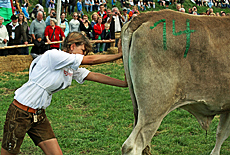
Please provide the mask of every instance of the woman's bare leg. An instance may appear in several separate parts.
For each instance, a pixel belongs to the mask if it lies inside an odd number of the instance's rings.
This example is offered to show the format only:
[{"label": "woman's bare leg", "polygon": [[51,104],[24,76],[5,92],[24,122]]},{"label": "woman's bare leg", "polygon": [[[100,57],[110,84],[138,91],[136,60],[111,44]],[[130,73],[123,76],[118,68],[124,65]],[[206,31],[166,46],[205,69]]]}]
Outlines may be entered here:
[{"label": "woman's bare leg", "polygon": [[45,141],[40,142],[38,145],[43,151],[46,155],[63,155],[63,154],[59,145],[56,138],[52,138],[54,139],[50,139]]}]

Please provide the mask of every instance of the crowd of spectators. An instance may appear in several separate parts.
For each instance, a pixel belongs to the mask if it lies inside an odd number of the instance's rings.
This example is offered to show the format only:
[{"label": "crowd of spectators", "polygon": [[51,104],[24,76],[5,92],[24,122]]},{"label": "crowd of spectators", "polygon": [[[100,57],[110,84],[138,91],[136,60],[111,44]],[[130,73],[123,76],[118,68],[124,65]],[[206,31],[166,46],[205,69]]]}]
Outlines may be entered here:
[{"label": "crowd of spectators", "polygon": [[[62,10],[60,23],[58,25],[57,23],[55,6],[56,2],[55,0],[45,0],[45,6],[43,6],[42,0],[38,0],[40,4],[36,4],[32,12],[28,13],[28,7],[29,3],[28,0],[24,0],[24,5],[21,1],[21,5],[24,11],[16,11],[14,15],[11,18],[12,22],[11,22],[5,26],[2,24],[4,20],[0,15],[0,48],[9,45],[16,45],[32,43],[35,45],[30,52],[33,57],[43,53],[48,49],[60,49],[61,45],[60,43],[49,45],[45,45],[45,42],[51,43],[51,42],[64,40],[70,32],[80,32],[92,40],[107,40],[116,39],[116,47],[122,26],[140,13],[139,10],[145,10],[148,8],[155,8],[155,2],[152,0],[127,0],[129,1],[120,0],[122,8],[121,12],[116,6],[116,0],[112,0],[113,9],[107,8],[107,0],[84,0],[84,4],[81,0],[62,0]],[[225,12],[214,13],[211,6],[206,12],[198,14],[196,5],[188,10],[183,9],[184,0],[173,1],[175,0],[159,0],[158,3],[163,6],[167,7],[171,4],[175,4],[178,11],[195,15],[226,16]],[[18,54],[21,55],[28,55],[29,52],[28,47],[23,48],[15,48],[8,50],[1,50],[0,54],[1,56]],[[106,51],[110,47],[110,43],[99,43],[95,45],[94,53]],[[201,0],[196,0],[197,5],[206,5],[205,1]],[[214,1],[210,1],[213,2],[213,6],[218,6],[223,7],[222,3],[220,2],[216,5]],[[86,12],[93,12],[90,17],[83,12],[83,7]],[[69,21],[66,19],[67,15],[71,15],[73,18]],[[44,11],[44,7],[48,8],[48,17]],[[30,26],[27,22],[31,22]],[[210,0],[207,4],[209,5]],[[228,7],[227,3],[226,7]]]}]

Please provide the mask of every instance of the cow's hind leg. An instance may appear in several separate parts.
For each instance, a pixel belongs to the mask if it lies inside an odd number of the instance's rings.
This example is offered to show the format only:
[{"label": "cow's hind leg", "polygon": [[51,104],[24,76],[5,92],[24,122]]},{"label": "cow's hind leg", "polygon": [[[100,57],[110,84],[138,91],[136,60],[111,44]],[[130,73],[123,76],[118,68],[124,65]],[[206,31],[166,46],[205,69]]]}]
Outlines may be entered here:
[{"label": "cow's hind leg", "polygon": [[220,152],[221,146],[225,140],[229,137],[230,131],[230,114],[228,113],[224,114],[221,114],[220,117],[220,121],[217,128],[216,137],[216,144],[214,148],[211,153],[211,155],[220,155]]},{"label": "cow's hind leg", "polygon": [[[151,142],[151,140],[153,136],[159,127],[163,118],[164,117],[159,116],[156,120],[146,121],[148,118],[153,118],[150,116],[144,116],[140,114],[139,113],[138,118],[139,118],[136,125],[128,138],[124,143],[122,147],[122,154],[125,155],[139,155],[143,154],[146,155],[150,155],[150,146],[148,146]],[[141,118],[143,119],[140,119]]]}]

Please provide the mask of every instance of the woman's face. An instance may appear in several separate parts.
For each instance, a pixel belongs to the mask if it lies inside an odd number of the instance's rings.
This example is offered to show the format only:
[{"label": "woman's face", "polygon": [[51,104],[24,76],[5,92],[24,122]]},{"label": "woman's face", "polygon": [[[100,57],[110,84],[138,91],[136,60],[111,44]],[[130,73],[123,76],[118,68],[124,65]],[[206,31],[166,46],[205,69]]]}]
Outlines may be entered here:
[{"label": "woman's face", "polygon": [[61,19],[64,20],[65,19],[65,15],[64,12],[61,16]]},{"label": "woman's face", "polygon": [[72,44],[71,46],[71,50],[70,54],[79,54],[84,55],[85,48],[85,44],[80,45],[76,46],[76,44]]},{"label": "woman's face", "polygon": [[2,25],[3,21],[3,20],[0,19],[0,25]]},{"label": "woman's face", "polygon": [[96,21],[97,19],[97,15],[93,15],[93,20]]},{"label": "woman's face", "polygon": [[77,20],[78,18],[78,14],[74,14],[73,17],[74,20]]},{"label": "woman's face", "polygon": [[83,22],[87,21],[88,19],[88,17],[84,16],[83,18]]},{"label": "woman's face", "polygon": [[55,22],[51,20],[50,21],[50,26],[55,26]]},{"label": "woman's face", "polygon": [[98,20],[98,24],[101,24],[102,22],[102,18],[99,18]]}]

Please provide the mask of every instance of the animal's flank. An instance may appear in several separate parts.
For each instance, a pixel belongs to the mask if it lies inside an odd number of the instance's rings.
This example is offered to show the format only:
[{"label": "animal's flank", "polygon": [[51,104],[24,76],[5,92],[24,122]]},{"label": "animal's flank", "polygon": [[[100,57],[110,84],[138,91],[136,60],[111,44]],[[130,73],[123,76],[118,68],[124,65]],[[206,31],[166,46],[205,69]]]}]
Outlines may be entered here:
[{"label": "animal's flank", "polygon": [[[139,15],[123,27],[122,32],[122,46],[124,65],[134,109],[135,122],[135,126],[129,137],[125,142],[122,149],[123,154],[138,155],[149,145],[163,118],[171,111],[179,107],[181,107],[195,116],[203,128],[207,130],[211,121],[216,114],[221,114],[221,117],[217,132],[217,140],[216,145],[211,154],[214,155],[219,155],[221,143],[226,139],[230,131],[230,118],[229,114],[230,106],[230,91],[229,87],[230,83],[230,61],[229,52],[230,46],[226,41],[229,37],[230,27],[226,27],[230,22],[230,17],[222,18],[218,17],[196,16],[181,13],[170,10],[144,13]],[[214,24],[219,26],[218,29],[212,29]],[[226,133],[222,134],[223,130]]]}]

